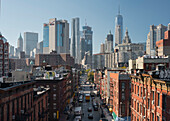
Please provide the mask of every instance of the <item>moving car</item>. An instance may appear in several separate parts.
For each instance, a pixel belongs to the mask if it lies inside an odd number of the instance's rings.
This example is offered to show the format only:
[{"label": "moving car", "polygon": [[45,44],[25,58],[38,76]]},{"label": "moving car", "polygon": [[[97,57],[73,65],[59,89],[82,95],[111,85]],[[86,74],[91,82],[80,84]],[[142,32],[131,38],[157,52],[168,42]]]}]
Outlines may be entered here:
[{"label": "moving car", "polygon": [[98,106],[96,104],[94,107],[94,111],[98,111]]},{"label": "moving car", "polygon": [[92,112],[92,107],[88,107],[88,112]]},{"label": "moving car", "polygon": [[81,121],[82,120],[81,116],[76,116],[74,120],[75,121]]},{"label": "moving car", "polygon": [[93,119],[93,114],[91,112],[89,115],[88,113],[88,118],[91,119]]}]

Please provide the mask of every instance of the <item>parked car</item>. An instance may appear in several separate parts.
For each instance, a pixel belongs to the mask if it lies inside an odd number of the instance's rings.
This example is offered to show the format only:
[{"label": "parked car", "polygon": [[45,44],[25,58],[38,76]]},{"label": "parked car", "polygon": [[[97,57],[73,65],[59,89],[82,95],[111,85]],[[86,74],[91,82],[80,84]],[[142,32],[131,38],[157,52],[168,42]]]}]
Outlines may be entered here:
[{"label": "parked car", "polygon": [[98,106],[96,104],[94,107],[94,111],[98,111]]},{"label": "parked car", "polygon": [[82,120],[81,116],[76,116],[74,120],[75,121],[81,121]]},{"label": "parked car", "polygon": [[92,107],[88,107],[88,112],[92,112]]},{"label": "parked car", "polygon": [[91,119],[93,119],[93,114],[91,112],[89,115],[88,113],[88,118]]}]

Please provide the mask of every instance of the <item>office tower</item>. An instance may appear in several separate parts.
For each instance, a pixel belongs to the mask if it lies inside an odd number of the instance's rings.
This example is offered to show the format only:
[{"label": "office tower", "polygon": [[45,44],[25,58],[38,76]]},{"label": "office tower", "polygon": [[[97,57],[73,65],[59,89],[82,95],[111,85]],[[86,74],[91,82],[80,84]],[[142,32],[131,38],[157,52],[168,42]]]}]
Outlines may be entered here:
[{"label": "office tower", "polygon": [[23,39],[21,35],[21,34],[20,32],[20,37],[18,38],[17,45],[18,51],[23,51]]},{"label": "office tower", "polygon": [[52,18],[54,19],[50,19],[49,22],[49,52],[56,51],[58,52],[56,53],[69,53],[69,25],[67,21],[65,20],[58,20],[58,22],[56,18]]},{"label": "office tower", "polygon": [[38,39],[38,33],[29,32],[25,32],[24,35],[24,50],[26,54],[26,55],[30,55],[30,51],[31,51],[35,48],[37,47]]},{"label": "office tower", "polygon": [[157,27],[157,41],[160,41],[158,40],[164,39],[164,32],[167,31],[167,26],[165,26],[161,24],[160,23]]},{"label": "office tower", "polygon": [[79,18],[73,18],[72,21],[71,35],[71,39],[70,52],[71,56],[75,58],[76,63],[80,63],[80,32],[79,27],[80,29],[79,24]]},{"label": "office tower", "polygon": [[113,51],[113,35],[111,34],[111,30],[110,32],[107,36],[105,43],[105,52],[108,53],[112,53]]},{"label": "office tower", "polygon": [[156,54],[155,50],[156,46],[156,42],[164,38],[164,33],[167,29],[167,27],[162,25],[163,24],[161,24],[157,26],[151,25],[150,28],[150,32],[148,34],[147,39],[146,52],[148,55],[155,56],[155,52]]},{"label": "office tower", "polygon": [[118,14],[115,19],[115,46],[117,46],[117,45],[122,43],[123,31],[123,18],[121,14],[120,16],[120,7],[119,10]]},{"label": "office tower", "polygon": [[10,45],[9,46],[9,57],[15,56],[14,55],[14,46]]},{"label": "office tower", "polygon": [[43,53],[45,54],[49,53],[49,25],[48,24],[44,24],[43,27]]},{"label": "office tower", "polygon": [[101,43],[100,48],[100,53],[105,53],[105,44],[103,43]]},{"label": "office tower", "polygon": [[82,36],[85,40],[85,46],[84,44],[85,48],[85,52],[88,52],[89,50],[91,56],[93,53],[93,43],[92,39],[93,33],[92,28],[86,25],[84,26],[83,27]]},{"label": "office tower", "polygon": [[39,42],[37,45],[37,49],[38,49],[40,54],[43,54],[43,41]]},{"label": "office tower", "polygon": [[4,36],[2,36],[1,32],[0,34],[0,46],[1,50],[0,55],[0,61],[1,65],[0,70],[0,77],[4,76],[8,76],[9,68],[9,52],[8,54],[9,49],[7,48],[9,48],[9,44]]},{"label": "office tower", "polygon": [[85,55],[85,43],[86,45],[85,40],[84,38],[80,38],[80,45],[81,43],[80,48],[80,58],[82,61]]}]

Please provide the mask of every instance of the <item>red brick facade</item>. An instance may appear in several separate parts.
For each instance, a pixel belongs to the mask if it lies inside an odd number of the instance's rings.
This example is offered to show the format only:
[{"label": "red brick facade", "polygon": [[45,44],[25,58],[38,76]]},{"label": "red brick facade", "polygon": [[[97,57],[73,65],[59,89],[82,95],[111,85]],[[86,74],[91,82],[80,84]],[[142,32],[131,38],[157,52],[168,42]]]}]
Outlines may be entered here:
[{"label": "red brick facade", "polygon": [[146,74],[143,74],[139,76],[131,76],[131,97],[132,95],[131,102],[131,119],[134,121],[142,121],[140,120],[149,121],[169,121],[170,119],[170,103],[167,101],[170,101],[170,82],[168,81],[164,81],[152,78],[151,76]]},{"label": "red brick facade", "polygon": [[8,76],[9,68],[9,45],[7,41],[6,43],[6,39],[0,34],[0,77],[4,76]]},{"label": "red brick facade", "polygon": [[[35,95],[34,92],[33,87],[35,83],[36,82],[32,82],[29,81],[24,83],[20,82],[20,84],[14,85],[12,87],[12,84],[6,83],[1,84],[0,93],[0,121],[40,121],[45,120],[43,121],[48,121],[48,105],[44,105],[48,103],[47,96],[48,98],[48,93],[47,91],[43,93],[40,95]],[[44,117],[39,117],[42,116]],[[38,110],[39,109],[41,110]]]}]

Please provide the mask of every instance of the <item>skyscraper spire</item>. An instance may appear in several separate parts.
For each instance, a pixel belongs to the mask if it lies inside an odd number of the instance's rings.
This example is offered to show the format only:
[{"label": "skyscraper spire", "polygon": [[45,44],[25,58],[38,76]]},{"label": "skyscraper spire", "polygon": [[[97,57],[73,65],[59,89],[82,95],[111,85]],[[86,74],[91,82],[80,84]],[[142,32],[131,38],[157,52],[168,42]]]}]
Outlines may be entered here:
[{"label": "skyscraper spire", "polygon": [[119,16],[120,14],[120,5],[119,3],[118,14]]}]

